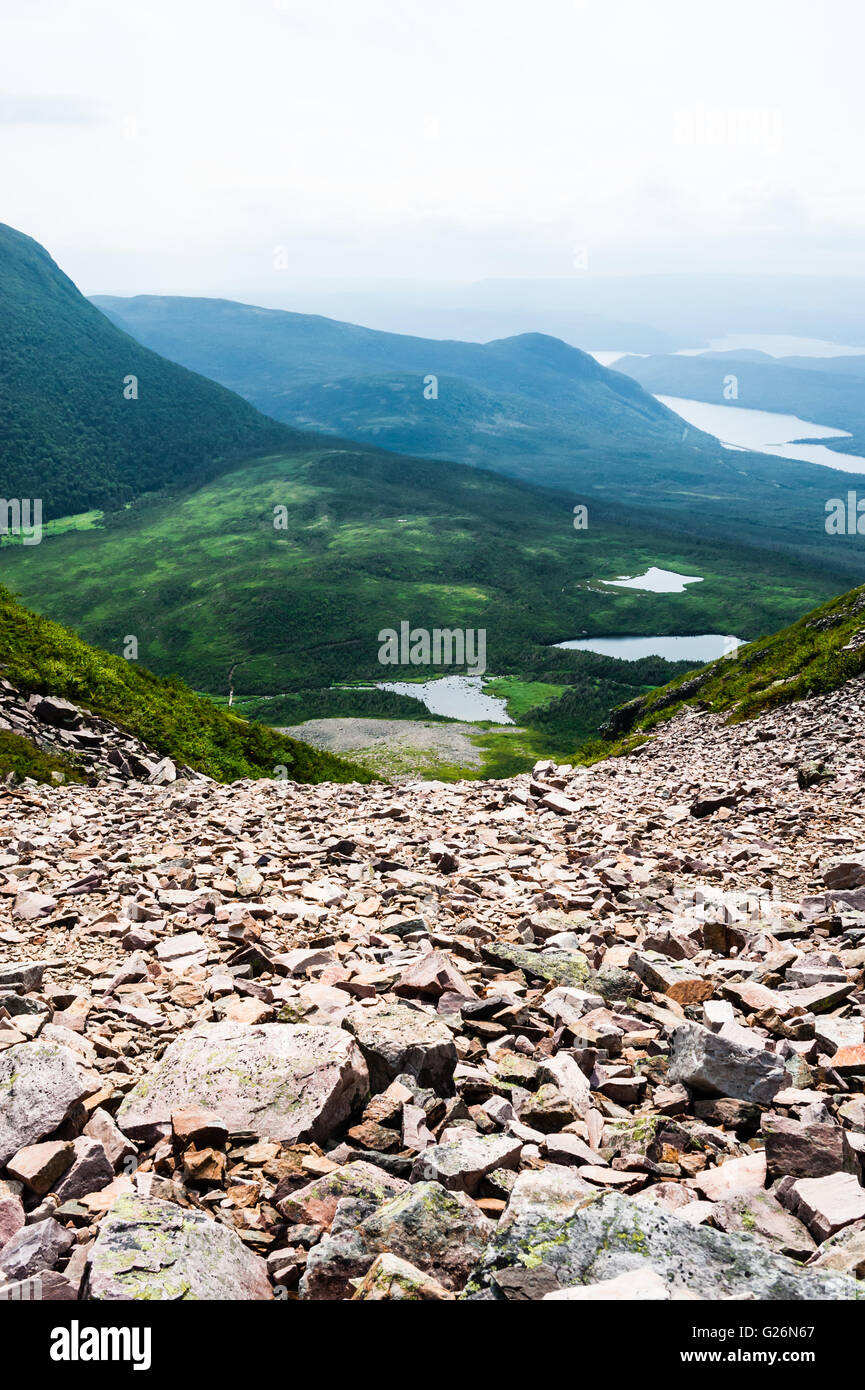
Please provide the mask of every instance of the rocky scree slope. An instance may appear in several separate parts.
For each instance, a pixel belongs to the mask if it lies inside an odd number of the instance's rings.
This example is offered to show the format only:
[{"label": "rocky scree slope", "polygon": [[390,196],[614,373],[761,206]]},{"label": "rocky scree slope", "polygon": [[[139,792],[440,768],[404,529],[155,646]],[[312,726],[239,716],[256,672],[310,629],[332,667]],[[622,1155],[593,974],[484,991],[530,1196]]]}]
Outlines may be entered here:
[{"label": "rocky scree slope", "polygon": [[[0,1297],[18,1297],[38,1279],[42,1298],[308,1300],[855,1299],[865,1268],[865,828],[863,816],[865,681],[726,727],[720,714],[679,711],[634,758],[614,758],[587,768],[539,764],[532,774],[497,783],[314,786],[260,782],[2,789],[0,801]],[[833,781],[802,779],[801,766],[831,760]]]}]

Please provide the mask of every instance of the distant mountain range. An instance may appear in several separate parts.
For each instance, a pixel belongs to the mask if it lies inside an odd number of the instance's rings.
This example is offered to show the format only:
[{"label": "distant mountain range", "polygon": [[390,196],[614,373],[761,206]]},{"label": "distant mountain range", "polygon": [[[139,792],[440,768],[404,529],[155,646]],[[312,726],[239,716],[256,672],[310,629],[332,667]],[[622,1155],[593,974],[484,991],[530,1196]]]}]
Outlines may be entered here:
[{"label": "distant mountain range", "polygon": [[492,278],[466,283],[413,280],[295,281],[288,269],[236,295],[248,303],[317,314],[395,333],[437,338],[483,341],[540,331],[588,351],[606,350],[635,353],[673,353],[681,349],[704,348],[733,334],[774,335],[818,339],[865,348],[865,277],[836,275],[701,273],[603,274],[594,269],[594,258],[588,253],[584,267],[576,257],[574,270],[567,276],[518,279]]}]

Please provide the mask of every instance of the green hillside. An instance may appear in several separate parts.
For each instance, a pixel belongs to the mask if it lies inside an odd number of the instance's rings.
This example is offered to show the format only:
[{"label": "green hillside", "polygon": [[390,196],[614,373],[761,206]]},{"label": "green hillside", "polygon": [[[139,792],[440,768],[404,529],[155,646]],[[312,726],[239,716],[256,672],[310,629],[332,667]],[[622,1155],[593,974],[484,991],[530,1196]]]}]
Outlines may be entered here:
[{"label": "green hillside", "polygon": [[[237,694],[271,695],[353,680],[399,679],[422,672],[379,664],[377,633],[407,620],[417,627],[485,628],[488,672],[495,675],[578,670],[582,653],[549,650],[552,643],[585,635],[731,631],[744,638],[774,630],[838,589],[837,577],[814,574],[777,556],[772,580],[767,579],[764,552],[696,542],[646,524],[645,515],[619,507],[593,505],[588,531],[574,531],[570,499],[467,467],[365,451],[319,449],[256,460],[178,498],[116,514],[102,527],[45,536],[40,546],[7,545],[0,552],[0,576],[32,607],[56,616],[108,651],[121,653],[126,635],[137,636],[141,661],[158,672],[177,672],[197,689],[227,694],[230,671]],[[652,564],[704,578],[678,595],[605,587],[600,581],[642,572]],[[287,527],[274,529],[276,507],[286,508]]]},{"label": "green hillside", "polygon": [[687,703],[714,712],[727,712],[729,721],[734,723],[811,696],[835,690],[865,670],[865,586],[860,586],[811,611],[787,628],[739,648],[735,654],[678,677],[666,685],[614,709],[604,731],[608,746],[599,743],[587,751],[592,755],[608,756],[612,747],[620,752],[675,715]]},{"label": "green hillside", "polygon": [[[250,724],[195,694],[176,678],[161,679],[135,663],[90,647],[68,630],[21,607],[5,588],[0,587],[0,674],[21,690],[63,697],[112,722],[166,756],[224,782],[244,777],[273,777],[278,766],[286,768],[286,777],[299,782],[339,781],[370,781],[369,774],[356,766],[277,734],[263,725]],[[75,778],[75,767],[44,754],[18,736],[0,734],[0,779],[12,771],[47,781],[55,769]]]},{"label": "green hillside", "polygon": [[296,433],[260,415],[251,405],[217,384],[161,358],[118,329],[81,294],[40,245],[10,227],[0,224],[0,492],[4,498],[41,498],[44,518],[117,505],[141,494],[212,477],[233,460],[298,442]]}]

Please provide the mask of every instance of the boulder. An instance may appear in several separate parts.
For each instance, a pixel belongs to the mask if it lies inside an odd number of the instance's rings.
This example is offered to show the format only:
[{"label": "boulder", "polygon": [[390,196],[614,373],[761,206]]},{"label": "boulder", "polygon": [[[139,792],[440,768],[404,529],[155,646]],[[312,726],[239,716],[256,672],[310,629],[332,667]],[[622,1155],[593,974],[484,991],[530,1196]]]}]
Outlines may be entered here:
[{"label": "boulder", "polygon": [[73,1161],[74,1150],[71,1142],[49,1141],[24,1147],[11,1157],[6,1165],[8,1173],[14,1178],[22,1182],[30,1191],[40,1195],[57,1190],[56,1185]]},{"label": "boulder", "polygon": [[668,1080],[681,1082],[699,1091],[769,1105],[778,1091],[786,1085],[788,1079],[783,1060],[773,1052],[748,1048],[697,1024],[687,1023],[679,1026],[672,1033]]},{"label": "boulder", "polygon": [[500,1135],[482,1135],[467,1128],[463,1134],[427,1148],[415,1162],[411,1176],[413,1181],[427,1180],[437,1182],[449,1190],[476,1194],[485,1175],[497,1169],[515,1169],[523,1146],[520,1140]]},{"label": "boulder", "polygon": [[858,1167],[856,1157],[845,1139],[845,1131],[838,1125],[815,1123],[804,1124],[788,1117],[772,1114],[764,1117],[762,1127],[765,1144],[767,1174],[770,1181],[779,1177],[810,1178],[822,1177],[842,1170],[856,1172]]},{"label": "boulder", "polygon": [[72,1148],[73,1152],[71,1165],[52,1189],[62,1202],[75,1200],[106,1188],[114,1179],[114,1168],[101,1142],[89,1136],[82,1135],[73,1142]]},{"label": "boulder", "polygon": [[171,1044],[149,1075],[128,1094],[118,1112],[117,1123],[124,1132],[134,1137],[150,1138],[170,1132],[172,1112],[194,1106],[216,1110],[231,1132],[246,1131],[289,1143],[304,1137],[317,1141],[328,1138],[363,1098],[368,1088],[368,1072],[358,1046],[344,1030],[321,1026],[281,1024],[249,1025],[227,1022],[197,1027]]},{"label": "boulder", "polygon": [[[856,1281],[843,1275],[802,1270],[795,1262],[771,1251],[749,1236],[730,1235],[692,1224],[654,1206],[614,1193],[556,1203],[536,1199],[528,1203],[524,1192],[510,1217],[506,1211],[492,1241],[465,1289],[468,1297],[492,1288],[492,1277],[498,1269],[543,1262],[554,1270],[562,1288],[580,1284],[595,1284],[636,1269],[652,1268],[675,1290],[683,1290],[707,1299],[808,1300],[854,1299],[856,1295]],[[525,1178],[519,1178],[511,1203]]]},{"label": "boulder", "polygon": [[56,728],[74,730],[81,728],[84,722],[82,714],[79,708],[67,700],[53,696],[42,696],[36,700],[33,709],[36,718],[41,722]]},{"label": "boulder", "polygon": [[539,951],[504,942],[482,943],[481,953],[485,961],[506,971],[518,969],[531,978],[544,979],[560,985],[581,988],[585,986],[591,975],[588,959],[582,952],[557,950]]},{"label": "boulder", "polygon": [[206,1216],[203,1212],[182,1208],[171,1202],[125,1194],[116,1201],[100,1225],[89,1259],[88,1297],[95,1300],[211,1300],[258,1301],[273,1298],[265,1261],[247,1248],[234,1231]]},{"label": "boulder", "polygon": [[6,1282],[26,1279],[54,1266],[58,1261],[75,1243],[75,1235],[53,1218],[49,1218],[21,1227],[0,1250],[0,1278],[5,1277]]},{"label": "boulder", "polygon": [[353,1301],[454,1301],[455,1295],[430,1275],[418,1269],[407,1261],[388,1253],[383,1253],[377,1257],[353,1295]]},{"label": "boulder", "polygon": [[633,1270],[599,1283],[574,1286],[543,1294],[543,1301],[668,1301],[673,1296],[670,1287],[655,1269],[647,1268]]},{"label": "boulder", "polygon": [[332,1300],[351,1296],[351,1279],[365,1275],[377,1255],[387,1252],[407,1261],[423,1272],[432,1274],[449,1291],[459,1290],[487,1244],[495,1228],[465,1193],[448,1191],[436,1182],[417,1182],[360,1223],[356,1230],[343,1231],[324,1238],[311,1250],[300,1286],[301,1299]]},{"label": "boulder", "polygon": [[810,1265],[816,1268],[829,1269],[849,1274],[861,1280],[865,1277],[865,1220],[847,1225],[834,1235],[825,1240],[809,1261]]},{"label": "boulder", "polygon": [[408,1188],[408,1183],[385,1172],[378,1166],[361,1160],[343,1165],[295,1190],[277,1203],[278,1210],[290,1223],[313,1224],[329,1230],[333,1222],[338,1203],[348,1196],[369,1204],[371,1212]]},{"label": "boulder", "polygon": [[865,1190],[851,1173],[839,1172],[821,1178],[799,1179],[784,1196],[795,1213],[805,1224],[818,1243],[833,1235],[844,1227],[865,1218]]},{"label": "boulder", "polygon": [[452,1032],[441,1020],[428,1012],[401,1005],[379,1003],[369,1007],[355,1007],[345,1016],[342,1027],[355,1037],[368,1067],[370,1083],[373,1092],[384,1090],[399,1074],[410,1074],[421,1084],[448,1094],[453,1090],[453,1073],[458,1059]]},{"label": "boulder", "polygon": [[711,1215],[713,1223],[717,1228],[728,1233],[750,1234],[766,1243],[771,1249],[797,1260],[807,1259],[816,1249],[813,1239],[804,1225],[782,1206],[774,1194],[768,1191],[742,1191],[714,1205]]},{"label": "boulder", "polygon": [[17,1191],[12,1190],[10,1186],[0,1181],[0,1250],[25,1224],[25,1216],[23,1204]]},{"label": "boulder", "polygon": [[38,1040],[14,1045],[0,1053],[0,1166],[20,1149],[42,1139],[53,1132],[82,1100],[99,1089],[100,1079],[81,1065],[80,1060],[69,1048],[55,1042]]},{"label": "boulder", "polygon": [[630,956],[629,967],[650,990],[664,994],[678,1003],[684,1005],[701,1003],[712,996],[714,989],[712,981],[702,977],[697,970],[686,962],[674,961],[659,953],[651,951],[635,951]]},{"label": "boulder", "polygon": [[0,964],[0,993],[11,989],[26,992],[41,990],[45,970],[48,968],[48,962],[25,961],[5,964]]},{"label": "boulder", "polygon": [[567,1053],[560,1052],[541,1061],[538,1074],[541,1081],[554,1085],[571,1104],[578,1115],[585,1115],[591,1104],[591,1087],[588,1079],[575,1059]]}]

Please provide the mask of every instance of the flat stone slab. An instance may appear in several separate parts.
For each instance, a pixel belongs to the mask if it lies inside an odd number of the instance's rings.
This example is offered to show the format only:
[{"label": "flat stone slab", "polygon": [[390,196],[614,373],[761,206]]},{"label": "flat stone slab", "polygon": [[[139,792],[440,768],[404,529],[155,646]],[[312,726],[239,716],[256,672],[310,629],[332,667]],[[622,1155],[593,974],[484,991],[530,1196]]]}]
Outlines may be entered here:
[{"label": "flat stone slab", "polygon": [[233,1231],[198,1211],[182,1208],[171,1202],[125,1194],[116,1201],[102,1223],[89,1260],[88,1297],[95,1300],[145,1300],[152,1301],[225,1300],[240,1301],[267,1300],[273,1296],[265,1261],[248,1249]]},{"label": "flat stone slab", "polygon": [[368,1072],[358,1046],[346,1031],[326,1026],[279,1024],[249,1025],[229,1022],[198,1027],[171,1044],[149,1075],[129,1093],[117,1113],[117,1123],[123,1132],[143,1139],[170,1132],[172,1112],[195,1106],[215,1111],[232,1132],[246,1131],[285,1142],[293,1142],[305,1135],[317,1142],[330,1136],[368,1091]]},{"label": "flat stone slab", "polygon": [[503,942],[483,943],[480,950],[484,960],[505,970],[519,969],[529,977],[547,980],[560,985],[581,988],[589,981],[591,973],[587,957],[582,952],[556,950],[538,951]]},{"label": "flat stone slab", "polygon": [[0,964],[0,992],[9,988],[25,991],[39,990],[42,986],[44,973],[49,966],[50,962],[25,961],[14,963]]},{"label": "flat stone slab", "polygon": [[669,1301],[672,1296],[669,1286],[655,1270],[648,1268],[634,1270],[596,1284],[579,1285],[545,1294],[542,1301]]},{"label": "flat stone slab", "polygon": [[848,1225],[865,1218],[865,1190],[854,1175],[846,1172],[838,1172],[821,1178],[804,1178],[796,1182],[790,1190],[790,1197],[795,1213],[818,1241],[824,1240]]}]

